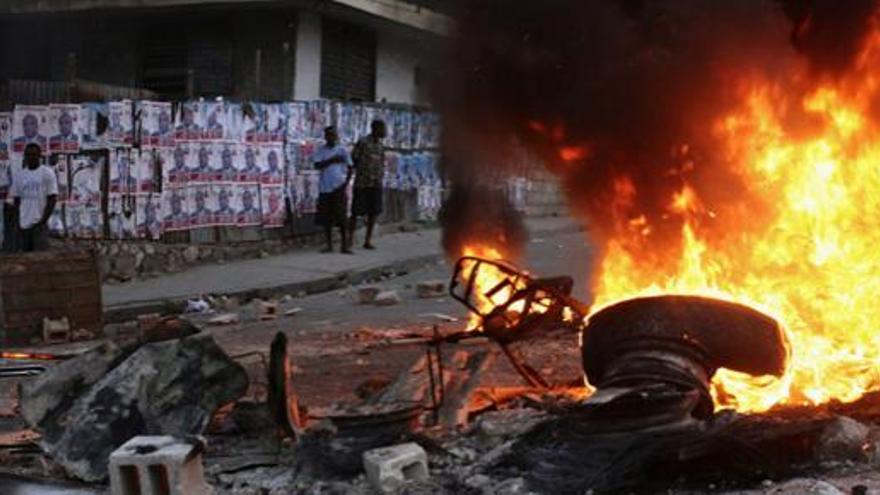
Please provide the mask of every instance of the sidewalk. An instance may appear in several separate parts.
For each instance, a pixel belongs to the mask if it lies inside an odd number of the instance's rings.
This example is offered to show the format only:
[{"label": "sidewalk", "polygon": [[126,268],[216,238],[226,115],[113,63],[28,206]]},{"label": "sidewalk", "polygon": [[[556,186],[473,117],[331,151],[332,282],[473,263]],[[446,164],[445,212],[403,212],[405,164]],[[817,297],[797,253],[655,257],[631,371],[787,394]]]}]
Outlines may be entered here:
[{"label": "sidewalk", "polygon": [[[156,278],[102,286],[105,321],[119,321],[150,312],[168,312],[179,310],[187,299],[203,294],[236,296],[244,300],[255,297],[266,298],[281,294],[319,293],[362,282],[385,274],[409,271],[444,259],[440,243],[440,229],[429,229],[415,232],[384,235],[376,239],[377,251],[368,251],[358,248],[353,256],[320,253],[315,250],[300,251],[262,259],[243,260],[221,264],[202,265],[181,273],[165,275]],[[580,228],[570,217],[527,218],[527,225],[532,236],[574,231]]]}]

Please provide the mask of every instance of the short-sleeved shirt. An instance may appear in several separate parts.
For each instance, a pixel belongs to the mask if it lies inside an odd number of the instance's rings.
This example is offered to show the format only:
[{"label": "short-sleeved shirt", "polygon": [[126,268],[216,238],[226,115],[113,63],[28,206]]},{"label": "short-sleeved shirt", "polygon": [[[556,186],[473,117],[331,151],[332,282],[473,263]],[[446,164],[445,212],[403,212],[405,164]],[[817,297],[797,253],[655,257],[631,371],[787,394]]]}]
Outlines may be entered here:
[{"label": "short-sleeved shirt", "polygon": [[342,146],[337,144],[333,147],[321,146],[313,153],[312,162],[315,163],[323,161],[339,156],[343,158],[344,162],[332,164],[320,170],[319,187],[319,193],[326,193],[332,192],[344,184],[348,173],[348,168],[352,163],[351,157],[346,149]]},{"label": "short-sleeved shirt", "polygon": [[354,187],[382,187],[383,183],[385,163],[384,164],[385,148],[382,143],[368,136],[359,140],[354,149],[352,156],[354,163],[356,173]]},{"label": "short-sleeved shirt", "polygon": [[24,229],[31,228],[41,220],[47,203],[47,196],[58,194],[58,185],[54,171],[46,166],[41,166],[34,170],[24,168],[14,175],[10,190],[10,196],[14,198],[20,198],[19,217],[20,227]]}]

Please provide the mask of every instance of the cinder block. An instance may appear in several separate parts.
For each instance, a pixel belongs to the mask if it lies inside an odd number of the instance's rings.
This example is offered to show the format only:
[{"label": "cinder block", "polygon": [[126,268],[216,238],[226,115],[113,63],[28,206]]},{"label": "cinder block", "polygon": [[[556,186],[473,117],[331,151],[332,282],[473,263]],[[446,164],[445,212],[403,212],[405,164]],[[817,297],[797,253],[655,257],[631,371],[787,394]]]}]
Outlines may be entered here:
[{"label": "cinder block", "polygon": [[43,318],[43,340],[48,344],[62,343],[70,341],[71,336],[70,325],[67,316],[56,320],[48,318]]},{"label": "cinder block", "polygon": [[204,441],[200,439],[201,445],[189,442],[169,436],[137,436],[132,438],[111,454],[109,466],[112,495],[213,495],[214,489],[204,481],[201,453]]},{"label": "cinder block", "polygon": [[432,298],[447,296],[447,286],[448,282],[444,280],[430,280],[428,281],[419,282],[416,287],[417,296],[420,298]]},{"label": "cinder block", "polygon": [[358,287],[356,294],[356,299],[357,303],[362,304],[368,304],[373,303],[376,297],[382,290],[381,288],[375,285],[367,285]]},{"label": "cinder block", "polygon": [[362,458],[365,471],[369,481],[375,489],[383,493],[393,493],[408,481],[416,480],[420,481],[428,479],[429,475],[426,453],[417,443],[406,443],[393,446],[375,449],[365,452]]}]

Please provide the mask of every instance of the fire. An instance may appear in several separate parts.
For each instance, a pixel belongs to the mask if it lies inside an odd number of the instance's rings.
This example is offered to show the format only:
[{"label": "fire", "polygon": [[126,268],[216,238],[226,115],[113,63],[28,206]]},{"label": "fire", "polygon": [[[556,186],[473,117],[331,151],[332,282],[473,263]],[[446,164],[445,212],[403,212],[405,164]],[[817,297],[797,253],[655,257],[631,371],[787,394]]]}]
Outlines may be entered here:
[{"label": "fire", "polygon": [[[669,200],[666,216],[682,222],[675,253],[663,253],[661,263],[645,239],[654,229],[641,214],[623,220],[617,233],[607,242],[596,287],[595,310],[624,298],[663,293],[706,295],[748,304],[777,318],[787,330],[790,346],[789,370],[782,379],[767,377],[753,378],[721,369],[715,377],[713,394],[718,405],[757,412],[781,403],[816,404],[832,400],[851,401],[880,385],[880,306],[876,301],[880,294],[880,154],[880,129],[870,118],[880,95],[876,74],[880,72],[880,34],[875,34],[866,44],[854,69],[838,81],[814,83],[796,100],[766,82],[750,80],[743,92],[742,105],[707,127],[725,145],[718,150],[750,189],[745,195],[763,200],[766,208],[746,203],[743,208],[713,211],[700,200],[699,188],[686,182]],[[618,201],[628,201],[625,195],[639,194],[624,176]],[[716,217],[725,226],[723,234],[708,226]]]},{"label": "fire", "polygon": [[[507,278],[505,274],[490,265],[482,265],[475,280],[475,288],[477,293],[484,294]],[[487,297],[477,297],[473,301],[479,311],[485,313],[508,300],[512,294],[513,287],[507,287]],[[496,261],[503,261],[506,257],[496,248],[479,244],[474,244],[463,247],[462,256],[471,256]],[[478,330],[482,324],[481,317],[477,314],[470,311],[468,319],[468,330]],[[475,263],[466,264],[463,275],[465,279],[469,278],[471,272],[475,267]]]}]

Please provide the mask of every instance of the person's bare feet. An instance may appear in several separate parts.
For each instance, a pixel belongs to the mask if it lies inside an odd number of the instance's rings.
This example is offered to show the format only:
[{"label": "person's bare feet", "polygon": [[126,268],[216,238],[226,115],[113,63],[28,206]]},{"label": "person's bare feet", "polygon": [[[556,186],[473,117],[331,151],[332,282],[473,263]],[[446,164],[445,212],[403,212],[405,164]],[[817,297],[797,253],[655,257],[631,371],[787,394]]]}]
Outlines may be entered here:
[{"label": "person's bare feet", "polygon": [[349,255],[355,254],[352,250],[348,248],[345,248],[340,250],[340,253],[345,254],[351,254]]},{"label": "person's bare feet", "polygon": [[363,246],[363,248],[368,250],[372,250],[376,249],[375,246],[370,243],[365,243]]}]

